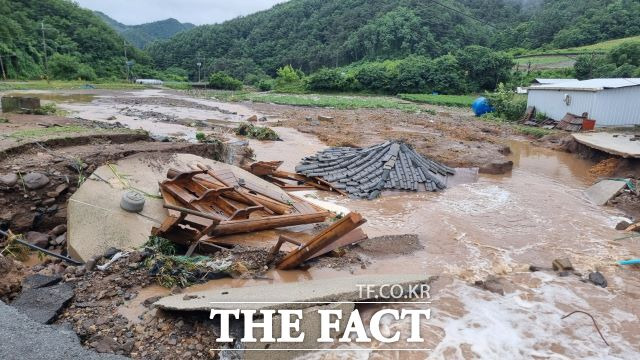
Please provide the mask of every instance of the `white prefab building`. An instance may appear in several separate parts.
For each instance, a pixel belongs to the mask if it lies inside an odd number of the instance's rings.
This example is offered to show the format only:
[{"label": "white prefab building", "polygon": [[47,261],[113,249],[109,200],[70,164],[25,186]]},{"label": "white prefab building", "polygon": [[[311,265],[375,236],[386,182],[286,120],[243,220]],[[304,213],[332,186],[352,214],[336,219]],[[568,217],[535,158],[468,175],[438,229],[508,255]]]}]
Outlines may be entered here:
[{"label": "white prefab building", "polygon": [[138,79],[134,82],[136,82],[136,84],[149,85],[163,85],[163,81],[162,80],[154,79]]},{"label": "white prefab building", "polygon": [[528,106],[534,106],[537,112],[542,112],[554,120],[561,120],[568,112],[579,116],[587,112],[589,118],[596,120],[596,127],[611,126],[619,126],[640,125],[640,78],[605,78],[580,81],[571,81],[533,86],[528,88]]}]

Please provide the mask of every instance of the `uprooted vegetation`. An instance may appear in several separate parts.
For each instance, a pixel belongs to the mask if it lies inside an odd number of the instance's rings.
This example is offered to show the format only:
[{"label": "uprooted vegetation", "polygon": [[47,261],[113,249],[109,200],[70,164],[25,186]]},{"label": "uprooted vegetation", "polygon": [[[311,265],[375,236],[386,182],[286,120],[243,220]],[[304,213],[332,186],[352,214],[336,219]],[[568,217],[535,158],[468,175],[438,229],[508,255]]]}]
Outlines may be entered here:
[{"label": "uprooted vegetation", "polygon": [[235,129],[235,133],[238,135],[247,137],[259,140],[269,140],[273,141],[280,140],[279,135],[275,131],[270,128],[266,127],[262,127],[256,126],[250,123],[242,123]]}]

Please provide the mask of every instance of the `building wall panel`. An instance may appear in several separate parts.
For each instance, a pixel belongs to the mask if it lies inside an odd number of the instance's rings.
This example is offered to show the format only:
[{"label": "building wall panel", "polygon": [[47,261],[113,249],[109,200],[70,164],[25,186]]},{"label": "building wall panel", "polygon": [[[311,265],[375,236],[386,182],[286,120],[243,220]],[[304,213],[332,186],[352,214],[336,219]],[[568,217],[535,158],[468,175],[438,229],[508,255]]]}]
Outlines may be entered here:
[{"label": "building wall panel", "polygon": [[[596,120],[596,126],[619,126],[640,125],[640,86],[613,89],[606,89],[599,91],[546,90],[529,90],[528,97],[528,106],[535,106],[537,111],[541,111],[554,120],[560,120],[568,112],[579,115],[585,112],[589,113],[589,117]],[[566,105],[564,101],[565,93],[571,97],[571,105]]]}]

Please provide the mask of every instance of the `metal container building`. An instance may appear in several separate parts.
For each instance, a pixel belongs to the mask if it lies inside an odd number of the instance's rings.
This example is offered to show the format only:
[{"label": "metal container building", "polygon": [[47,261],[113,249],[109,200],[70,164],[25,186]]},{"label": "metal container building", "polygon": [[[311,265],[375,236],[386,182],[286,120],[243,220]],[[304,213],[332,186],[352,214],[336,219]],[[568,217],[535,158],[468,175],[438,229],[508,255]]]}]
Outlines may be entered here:
[{"label": "metal container building", "polygon": [[154,79],[138,79],[134,82],[137,84],[148,85],[163,85],[163,81],[162,80]]},{"label": "metal container building", "polygon": [[570,81],[559,83],[533,86],[528,88],[528,106],[534,106],[538,112],[542,112],[554,120],[560,120],[568,113],[580,115],[586,112],[589,118],[596,120],[596,127],[611,126],[621,126],[640,125],[640,78],[603,78],[580,81]]}]

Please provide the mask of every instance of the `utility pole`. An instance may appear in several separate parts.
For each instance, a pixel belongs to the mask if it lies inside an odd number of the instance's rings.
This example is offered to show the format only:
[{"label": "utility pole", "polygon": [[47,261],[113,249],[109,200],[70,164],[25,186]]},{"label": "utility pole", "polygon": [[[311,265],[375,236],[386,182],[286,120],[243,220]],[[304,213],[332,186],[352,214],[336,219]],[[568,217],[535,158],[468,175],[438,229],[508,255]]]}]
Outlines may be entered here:
[{"label": "utility pole", "polygon": [[44,25],[44,21],[41,21],[42,39],[43,43],[44,63],[45,71],[45,75],[47,79],[47,81],[49,81],[48,64],[46,46],[46,42]]},{"label": "utility pole", "polygon": [[127,53],[126,40],[123,40],[123,45],[125,62],[126,70],[127,68],[126,77],[127,81],[129,81],[129,75],[130,71],[129,69],[130,67],[129,62],[127,57]]},{"label": "utility pole", "polygon": [[197,63],[198,69],[198,83],[202,82],[201,81],[201,67],[202,63],[200,62]]}]

